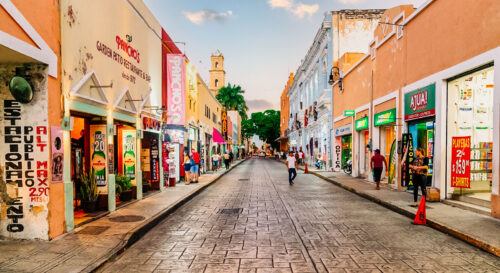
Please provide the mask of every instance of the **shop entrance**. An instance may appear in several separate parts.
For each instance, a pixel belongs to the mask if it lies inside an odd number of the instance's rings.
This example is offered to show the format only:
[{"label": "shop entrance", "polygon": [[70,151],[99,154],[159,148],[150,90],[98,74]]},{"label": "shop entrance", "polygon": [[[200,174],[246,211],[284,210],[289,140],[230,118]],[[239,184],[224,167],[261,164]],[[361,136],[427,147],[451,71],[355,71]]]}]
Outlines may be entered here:
[{"label": "shop entrance", "polygon": [[[493,133],[493,110],[494,70],[493,64],[489,64],[470,72],[465,73],[448,81],[448,109],[447,170],[447,192],[454,199],[463,201],[490,208],[492,184],[492,169]],[[458,137],[464,137],[470,140],[470,143],[466,149],[469,150],[470,164],[470,172],[465,179],[461,178],[459,183],[452,183],[452,176],[457,175],[452,169],[452,154],[453,148],[451,142]]]},{"label": "shop entrance", "polygon": [[159,134],[157,133],[147,131],[143,131],[143,135],[141,141],[141,157],[142,183],[143,197],[160,190],[160,168],[159,145]]},{"label": "shop entrance", "polygon": [[408,133],[411,134],[413,141],[413,151],[415,151],[419,148],[423,148],[425,152],[425,157],[429,158],[428,170],[427,175],[427,186],[431,186],[432,182],[433,168],[434,142],[434,128],[435,123],[434,118],[430,119],[426,119],[413,121],[408,123]]},{"label": "shop entrance", "polygon": [[342,168],[346,165],[347,161],[352,160],[352,135],[344,135],[341,140],[342,150],[341,163]]},{"label": "shop entrance", "polygon": [[[380,127],[379,131],[380,135],[380,151],[381,153],[385,158],[388,165],[390,162],[390,158],[392,145],[396,137],[395,122],[394,124],[390,124],[386,125]],[[382,179],[381,183],[388,183],[388,180],[384,179]],[[387,171],[386,169],[384,173],[383,171],[383,178],[384,176]]]}]

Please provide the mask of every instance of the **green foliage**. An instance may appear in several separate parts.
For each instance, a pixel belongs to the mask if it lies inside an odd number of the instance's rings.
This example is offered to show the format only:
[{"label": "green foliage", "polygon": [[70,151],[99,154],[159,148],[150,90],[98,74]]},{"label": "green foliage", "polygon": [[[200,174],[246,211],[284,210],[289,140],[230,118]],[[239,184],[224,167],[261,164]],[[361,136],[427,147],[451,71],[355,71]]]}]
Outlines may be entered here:
[{"label": "green foliage", "polygon": [[231,85],[229,82],[228,85],[221,88],[217,93],[216,98],[221,104],[224,107],[228,110],[234,110],[238,111],[243,121],[248,118],[247,114],[248,108],[244,99],[243,94],[246,92],[238,85]]},{"label": "green foliage", "polygon": [[116,177],[115,186],[117,194],[118,193],[120,193],[124,191],[128,191],[134,185],[131,183],[131,179],[129,177],[122,174],[118,174]]},{"label": "green foliage", "polygon": [[91,173],[87,172],[83,173],[81,177],[81,185],[80,189],[81,197],[82,201],[97,201],[98,196],[97,185],[97,180],[93,169]]},{"label": "green foliage", "polygon": [[242,132],[246,126],[248,129],[247,134],[250,136],[254,135],[258,135],[260,139],[264,140],[265,142],[269,144],[275,149],[279,149],[279,142],[275,141],[280,135],[280,111],[271,110],[267,110],[263,112],[252,113],[251,117],[248,121],[249,124],[245,125],[242,125]]},{"label": "green foliage", "polygon": [[241,134],[243,139],[248,139],[252,137],[252,136],[256,134],[256,129],[252,120],[250,119],[245,119],[247,120],[242,120],[241,125]]}]

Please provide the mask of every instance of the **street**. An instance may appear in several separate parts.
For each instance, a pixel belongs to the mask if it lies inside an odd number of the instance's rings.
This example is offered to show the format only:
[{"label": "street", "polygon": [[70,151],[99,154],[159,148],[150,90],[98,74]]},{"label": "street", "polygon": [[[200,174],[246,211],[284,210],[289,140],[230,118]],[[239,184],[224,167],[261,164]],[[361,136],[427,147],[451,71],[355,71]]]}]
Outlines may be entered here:
[{"label": "street", "polygon": [[253,159],[242,164],[178,209],[136,243],[101,269],[104,272],[417,272],[500,272],[500,260],[459,240],[425,226],[413,226],[410,219],[342,189],[313,175],[306,175],[300,170],[293,186],[288,185],[288,174],[284,165],[273,160]]}]

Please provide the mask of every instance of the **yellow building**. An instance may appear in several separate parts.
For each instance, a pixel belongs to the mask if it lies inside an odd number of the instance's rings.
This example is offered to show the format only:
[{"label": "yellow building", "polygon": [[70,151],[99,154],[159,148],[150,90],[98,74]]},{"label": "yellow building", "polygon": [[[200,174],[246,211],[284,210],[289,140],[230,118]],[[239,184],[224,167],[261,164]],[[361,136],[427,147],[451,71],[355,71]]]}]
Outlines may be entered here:
[{"label": "yellow building", "polygon": [[198,130],[199,130],[198,121],[199,121],[198,114],[198,95],[197,74],[195,68],[189,60],[186,60],[186,120],[185,127],[187,128],[187,132],[185,135],[186,140],[184,145],[189,151],[193,148],[198,150],[200,149],[199,144],[200,136]]},{"label": "yellow building", "polygon": [[218,50],[211,56],[211,61],[210,80],[210,89],[213,93],[216,96],[218,92],[221,87],[225,86],[225,73],[226,75],[224,68],[224,57],[222,53]]}]

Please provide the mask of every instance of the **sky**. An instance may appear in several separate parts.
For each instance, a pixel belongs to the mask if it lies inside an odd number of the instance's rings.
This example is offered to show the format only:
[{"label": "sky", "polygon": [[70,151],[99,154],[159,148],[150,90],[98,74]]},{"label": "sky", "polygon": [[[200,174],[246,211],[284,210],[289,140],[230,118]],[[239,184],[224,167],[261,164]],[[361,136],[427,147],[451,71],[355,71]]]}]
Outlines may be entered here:
[{"label": "sky", "polygon": [[186,43],[177,45],[188,57],[207,84],[209,80],[210,57],[217,49],[223,52],[227,83],[240,85],[245,91],[245,98],[250,112],[261,111],[268,109],[280,109],[280,96],[290,73],[295,72],[306,54],[323,19],[326,11],[348,9],[390,8],[397,5],[412,4],[418,8],[425,0],[143,0],[166,31],[174,41]]}]

